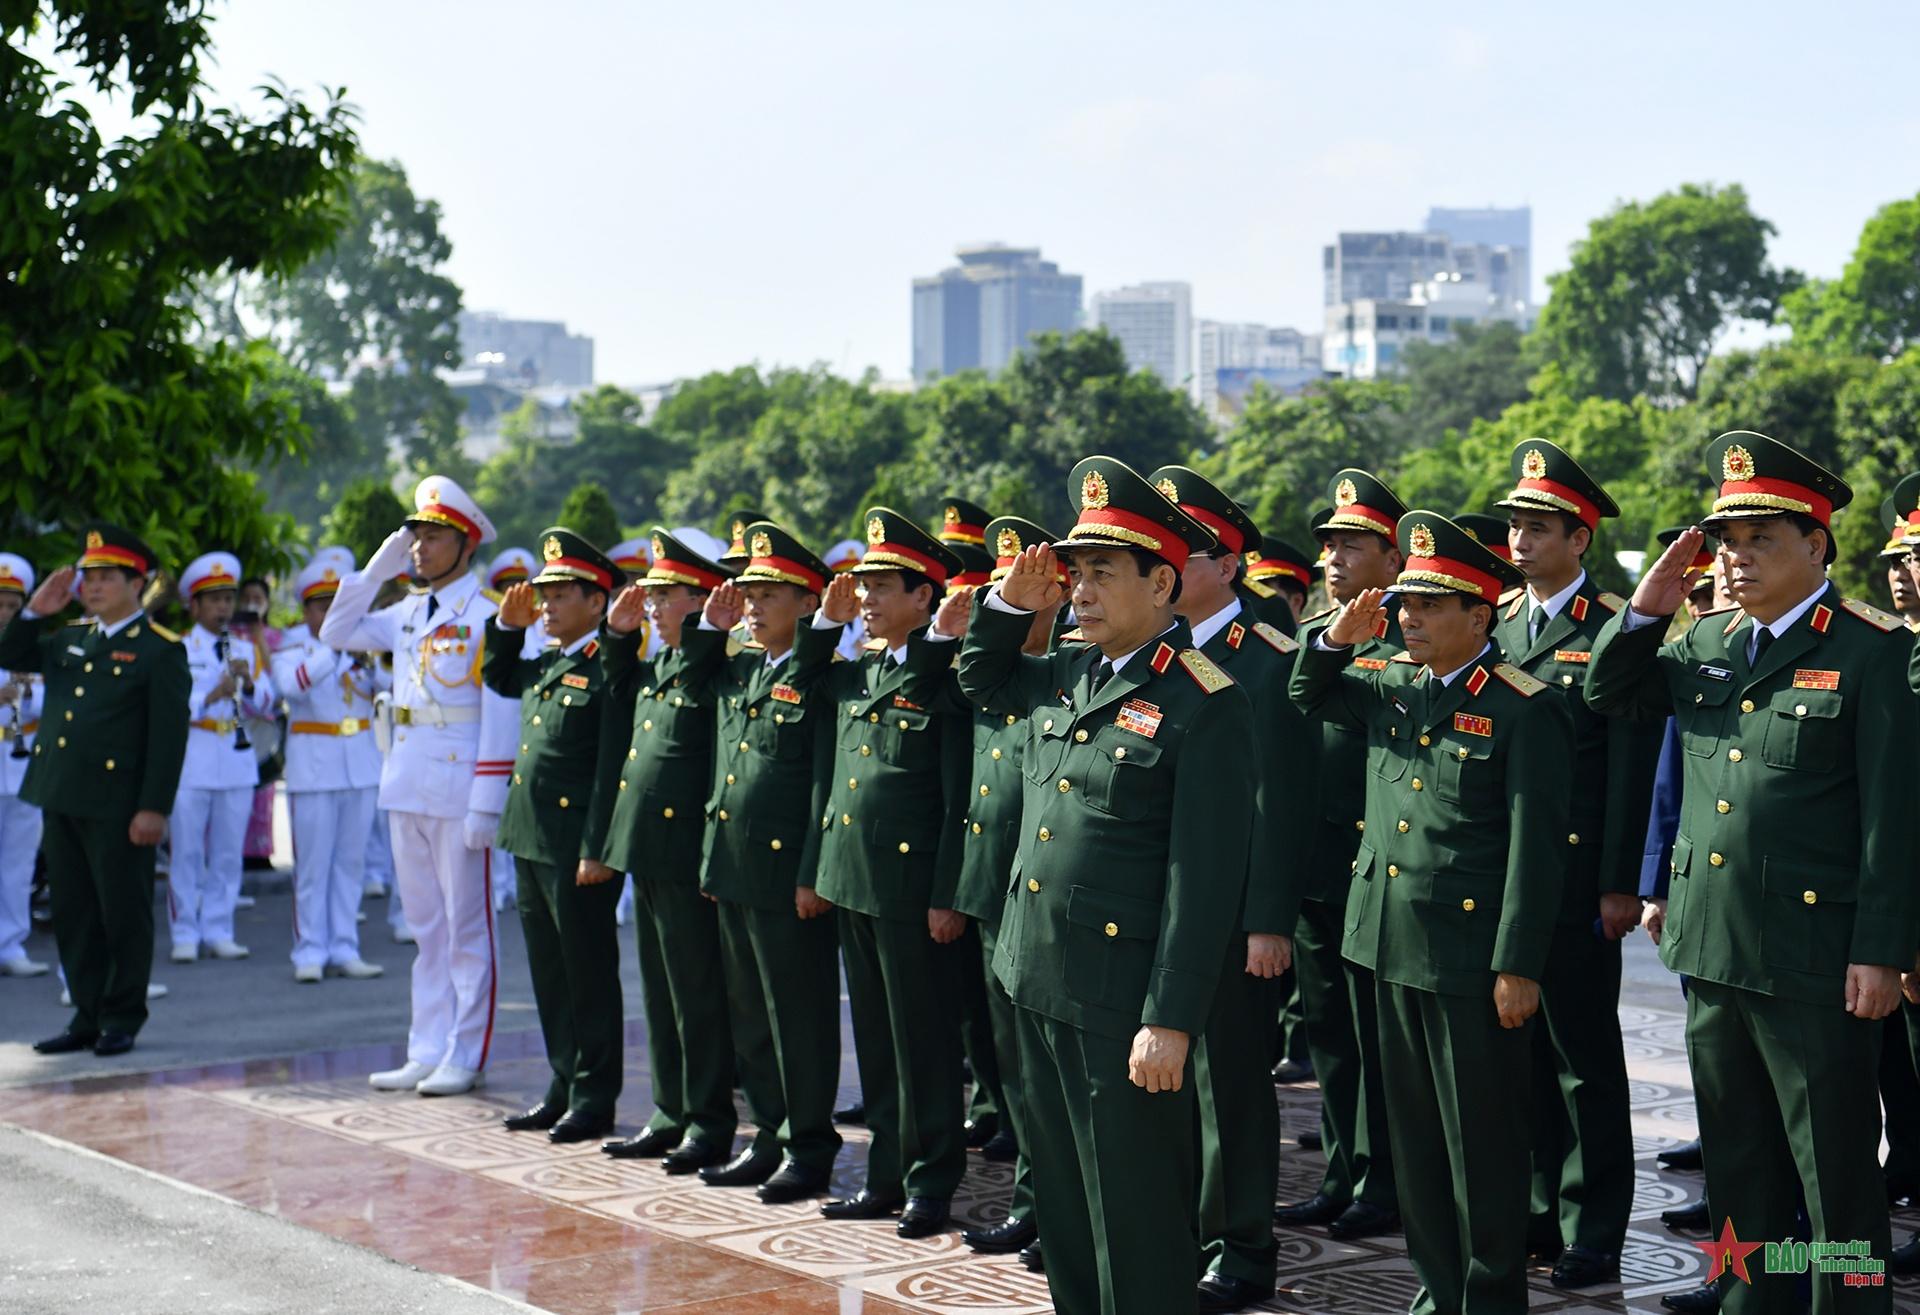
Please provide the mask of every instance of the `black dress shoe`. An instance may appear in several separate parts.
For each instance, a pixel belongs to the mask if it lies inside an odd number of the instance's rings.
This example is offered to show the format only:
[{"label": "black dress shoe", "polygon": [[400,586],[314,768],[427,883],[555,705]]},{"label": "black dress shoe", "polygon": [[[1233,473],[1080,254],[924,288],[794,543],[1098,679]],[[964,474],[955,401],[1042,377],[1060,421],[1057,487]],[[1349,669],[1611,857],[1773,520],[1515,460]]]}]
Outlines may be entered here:
[{"label": "black dress shoe", "polygon": [[[665,1173],[678,1176],[693,1173],[706,1168],[722,1166],[729,1158],[731,1146],[689,1137],[664,1157],[661,1166]],[[763,1175],[754,1182],[763,1181],[767,1175]]]},{"label": "black dress shoe", "polygon": [[1316,1128],[1301,1133],[1296,1140],[1298,1145],[1303,1149],[1314,1150],[1321,1150],[1324,1144],[1322,1132]]},{"label": "black dress shoe", "polygon": [[1003,1254],[1021,1251],[1036,1241],[1037,1228],[1032,1219],[1010,1218],[990,1228],[966,1230],[961,1235],[963,1243],[974,1251],[984,1254]]},{"label": "black dress shoe", "polygon": [[896,1227],[897,1235],[908,1240],[931,1236],[945,1228],[949,1219],[949,1202],[943,1198],[918,1197],[909,1199]]},{"label": "black dress shoe", "polygon": [[1909,1275],[1920,1273],[1920,1233],[1915,1233],[1904,1243],[1893,1248],[1888,1259],[1887,1266],[1888,1271],[1897,1275]]},{"label": "black dress shoe", "polygon": [[1276,1084],[1289,1085],[1311,1080],[1314,1076],[1314,1071],[1311,1061],[1284,1059],[1272,1066],[1271,1073],[1272,1079]]},{"label": "black dress shoe", "polygon": [[680,1144],[683,1135],[675,1130],[646,1130],[631,1138],[605,1142],[601,1148],[604,1153],[616,1159],[643,1158],[659,1158]]},{"label": "black dress shoe", "polygon": [[964,1129],[966,1144],[969,1149],[979,1149],[999,1133],[999,1124],[996,1118],[987,1118],[980,1120],[969,1120],[965,1122]]},{"label": "black dress shoe", "polygon": [[605,1137],[612,1129],[614,1120],[608,1115],[589,1115],[570,1111],[557,1121],[548,1132],[548,1140],[555,1144],[571,1144]]},{"label": "black dress shoe", "polygon": [[522,1112],[504,1117],[503,1126],[510,1131],[544,1131],[552,1128],[561,1121],[566,1112],[565,1106],[557,1103],[545,1101]]},{"label": "black dress shoe", "polygon": [[832,1115],[834,1123],[848,1125],[864,1125],[866,1121],[866,1112],[864,1103],[860,1103],[833,1110]]},{"label": "black dress shoe", "polygon": [[1355,1240],[1399,1231],[1400,1216],[1397,1210],[1362,1201],[1355,1201],[1337,1218],[1328,1225],[1328,1236],[1337,1240]]},{"label": "black dress shoe", "polygon": [[67,1031],[52,1037],[44,1039],[33,1044],[33,1050],[37,1053],[45,1055],[72,1053],[93,1048],[99,1038],[95,1035]]},{"label": "black dress shoe", "polygon": [[1341,1217],[1348,1205],[1319,1192],[1304,1202],[1279,1205],[1272,1211],[1275,1222],[1295,1226],[1312,1226],[1329,1224]]},{"label": "black dress shoe", "polygon": [[851,1220],[884,1218],[902,1209],[904,1199],[897,1197],[881,1197],[864,1188],[852,1197],[827,1201],[821,1207],[821,1215],[831,1219]]},{"label": "black dress shoe", "polygon": [[1027,1269],[1032,1272],[1045,1273],[1045,1265],[1041,1242],[1037,1239],[1018,1253],[1019,1262]]},{"label": "black dress shoe", "polygon": [[1702,1199],[1661,1212],[1661,1219],[1664,1225],[1674,1231],[1710,1231],[1710,1217],[1706,1200]]},{"label": "black dress shoe", "polygon": [[698,1175],[705,1185],[719,1187],[734,1187],[757,1186],[769,1180],[779,1168],[779,1156],[765,1152],[757,1152],[752,1142],[732,1159],[723,1164],[717,1163],[698,1169]]},{"label": "black dress shoe", "polygon": [[1698,1171],[1703,1167],[1701,1144],[1698,1138],[1657,1153],[1656,1158],[1660,1164],[1670,1169],[1686,1171]]},{"label": "black dress shoe", "polygon": [[1016,1159],[1018,1154],[1018,1144],[1010,1130],[1003,1128],[998,1131],[979,1148],[982,1157],[991,1162],[1007,1162]]},{"label": "black dress shoe", "polygon": [[1721,1309],[1722,1291],[1718,1283],[1709,1283],[1698,1288],[1661,1297],[1661,1306],[1686,1315],[1711,1315]]},{"label": "black dress shoe", "polygon": [[109,1057],[129,1053],[134,1047],[134,1036],[128,1033],[108,1030],[102,1032],[92,1045],[93,1052],[96,1056]]},{"label": "black dress shoe", "polygon": [[1577,1289],[1620,1282],[1620,1259],[1618,1253],[1606,1253],[1576,1245],[1566,1247],[1550,1273],[1550,1281],[1558,1289]]},{"label": "black dress shoe", "polygon": [[1224,1315],[1264,1301],[1273,1295],[1273,1287],[1263,1288],[1250,1281],[1218,1273],[1209,1273],[1197,1283],[1198,1310],[1203,1315]]},{"label": "black dress shoe", "polygon": [[817,1196],[826,1190],[831,1177],[826,1170],[804,1168],[791,1161],[784,1161],[772,1177],[758,1187],[756,1194],[761,1202],[768,1205],[781,1205]]}]

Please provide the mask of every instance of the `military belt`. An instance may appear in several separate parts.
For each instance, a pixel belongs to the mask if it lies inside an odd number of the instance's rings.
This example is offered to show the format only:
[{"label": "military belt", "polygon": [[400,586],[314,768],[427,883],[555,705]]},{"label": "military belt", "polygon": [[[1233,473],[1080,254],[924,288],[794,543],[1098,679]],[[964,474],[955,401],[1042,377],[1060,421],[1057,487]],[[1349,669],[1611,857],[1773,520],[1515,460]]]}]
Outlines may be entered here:
[{"label": "military belt", "polygon": [[432,708],[415,709],[406,707],[394,707],[393,712],[395,726],[444,726],[476,722],[480,719],[480,708],[473,704],[453,707],[436,706]]},{"label": "military belt", "polygon": [[[0,723],[0,743],[4,743],[15,736],[15,728],[9,723]],[[32,721],[24,724],[18,728],[18,734],[23,737],[34,733],[39,727],[39,721]]]},{"label": "military belt", "polygon": [[236,730],[239,724],[235,719],[197,719],[190,722],[192,728],[218,733],[230,733]]},{"label": "military belt", "polygon": [[370,730],[371,722],[359,718],[347,717],[336,722],[296,721],[290,723],[289,729],[291,733],[298,734],[340,736],[351,736]]}]

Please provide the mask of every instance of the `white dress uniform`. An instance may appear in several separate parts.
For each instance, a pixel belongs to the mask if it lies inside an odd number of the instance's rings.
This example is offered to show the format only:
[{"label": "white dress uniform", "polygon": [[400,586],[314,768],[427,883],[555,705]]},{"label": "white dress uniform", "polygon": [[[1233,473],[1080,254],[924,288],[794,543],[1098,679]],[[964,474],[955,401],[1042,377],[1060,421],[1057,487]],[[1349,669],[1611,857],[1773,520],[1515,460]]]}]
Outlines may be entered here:
[{"label": "white dress uniform", "polygon": [[[360,958],[358,916],[365,880],[366,839],[373,822],[382,762],[372,732],[375,663],[336,652],[303,625],[285,632],[281,648],[271,659],[274,682],[289,704],[289,722],[283,778],[288,795],[295,864],[294,943],[291,956],[298,981],[318,981],[328,969],[353,978],[377,976],[381,970]],[[333,594],[352,560],[319,557],[296,576],[294,590],[302,603]]]},{"label": "white dress uniform", "polygon": [[[260,767],[253,748],[235,745],[239,719],[271,719],[276,702],[264,648],[248,640],[224,640],[229,660],[245,660],[253,688],[215,699],[212,692],[226,671],[222,638],[196,623],[182,639],[192,676],[188,743],[170,823],[169,919],[174,961],[189,962],[204,948],[216,958],[241,958],[248,952],[235,941],[234,914],[242,883],[244,841]],[[181,575],[180,592],[187,599],[219,589],[237,588],[241,570],[237,557],[212,552],[194,560]]]},{"label": "white dress uniform", "polygon": [[[31,884],[42,831],[41,811],[17,798],[38,726],[45,690],[38,676],[23,674],[16,680],[13,674],[0,669],[0,686],[13,685],[17,695],[11,706],[0,710],[0,976],[38,976],[46,973],[49,965],[29,960],[25,946],[31,930],[30,910]],[[31,595],[36,579],[30,564],[14,554],[0,553],[0,591],[17,594],[23,599]]]},{"label": "white dress uniform", "polygon": [[[823,558],[824,562],[836,575],[858,564],[865,550],[865,545],[857,540],[847,539],[834,544]],[[863,657],[867,636],[862,619],[857,613],[853,620],[844,626],[836,651],[844,660],[856,661]]]},{"label": "white dress uniform", "polygon": [[[394,654],[393,736],[379,786],[379,805],[390,813],[396,880],[417,950],[412,975],[412,1016],[406,1066],[371,1078],[383,1089],[416,1088],[424,1094],[451,1094],[474,1086],[487,1061],[494,1019],[496,965],[488,856],[504,804],[517,741],[518,706],[486,690],[479,679],[486,623],[497,612],[475,576],[466,575],[435,592],[416,594],[378,613],[368,610],[385,578],[401,570],[407,540],[396,534],[366,568],[345,576],[321,630],[321,639],[336,650]],[[435,475],[417,488],[415,521],[456,526],[485,543],[494,536],[490,523],[455,482]]]}]

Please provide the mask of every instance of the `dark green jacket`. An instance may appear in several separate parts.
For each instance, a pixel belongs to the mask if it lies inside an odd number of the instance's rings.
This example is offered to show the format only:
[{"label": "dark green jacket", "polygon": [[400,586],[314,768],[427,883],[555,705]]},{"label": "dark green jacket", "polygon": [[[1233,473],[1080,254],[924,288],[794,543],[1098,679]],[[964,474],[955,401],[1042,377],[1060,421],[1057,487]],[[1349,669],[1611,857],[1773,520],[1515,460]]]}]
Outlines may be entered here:
[{"label": "dark green jacket", "polygon": [[1529,598],[1525,590],[1504,610],[1493,634],[1512,663],[1551,687],[1568,707],[1574,728],[1573,784],[1567,846],[1562,855],[1564,878],[1560,922],[1570,925],[1590,925],[1598,916],[1598,897],[1605,892],[1638,896],[1646,824],[1663,726],[1600,715],[1586,705],[1583,694],[1592,647],[1606,621],[1625,605],[1622,599],[1596,589],[1590,576],[1534,642],[1527,639]]},{"label": "dark green jacket", "polygon": [[965,813],[957,822],[964,832],[964,850],[953,908],[994,928],[998,928],[1018,847],[1022,812],[1022,750],[1028,733],[1024,718],[1014,713],[997,713],[972,704],[972,771]]},{"label": "dark green jacket", "polygon": [[[1367,741],[1364,728],[1320,720],[1317,749],[1307,791],[1301,795],[1294,812],[1304,819],[1300,847],[1300,897],[1343,909],[1352,884],[1353,864],[1364,832]],[[1391,609],[1384,634],[1355,648],[1355,666],[1362,670],[1379,670],[1404,649],[1395,609]],[[1332,622],[1337,608],[1304,619],[1298,642],[1305,648]]]},{"label": "dark green jacket", "polygon": [[22,801],[49,811],[124,825],[137,812],[171,813],[187,745],[191,678],[186,654],[178,639],[141,616],[111,637],[103,636],[90,620],[61,624],[21,616],[0,630],[0,669],[42,674],[45,692],[40,729],[20,793]]},{"label": "dark green jacket", "polygon": [[1914,875],[1916,827],[1910,765],[1920,717],[1907,677],[1913,639],[1896,617],[1847,600],[1832,586],[1750,669],[1745,658],[1753,623],[1742,611],[1702,617],[1669,644],[1663,618],[1627,633],[1624,610],[1602,629],[1587,676],[1586,700],[1603,713],[1651,718],[1674,716],[1683,751],[1684,787],[1660,957],[1678,973],[1775,996],[1842,1008],[1845,971],[1851,962],[1912,969],[1916,945]]},{"label": "dark green jacket", "polygon": [[1560,902],[1560,881],[1568,828],[1572,733],[1568,710],[1539,682],[1503,662],[1497,643],[1446,687],[1404,654],[1377,671],[1353,667],[1354,650],[1302,649],[1293,677],[1292,696],[1309,715],[1366,730],[1368,747],[1364,837],[1356,853],[1342,953],[1389,983],[1442,994],[1480,996],[1491,992],[1494,973],[1506,973],[1537,981],[1542,975]]},{"label": "dark green jacket", "polygon": [[1192,647],[1184,621],[1138,652],[1094,695],[1090,684],[1099,651],[1069,644],[1044,657],[1021,654],[1031,619],[979,603],[974,607],[960,658],[959,683],[968,697],[999,714],[1029,719],[1022,765],[1024,804],[1017,861],[1000,928],[994,968],[1016,1004],[1096,1034],[1125,1039],[1145,1023],[1197,1034],[1207,1022],[1246,877],[1253,805],[1253,718],[1246,692]]},{"label": "dark green jacket", "polygon": [[599,640],[591,640],[571,656],[551,648],[535,658],[521,657],[525,631],[502,628],[495,619],[488,620],[481,680],[499,696],[521,700],[520,740],[497,836],[498,847],[521,858],[571,868],[582,858],[597,858],[604,841],[604,814],[595,796],[599,780],[598,766],[605,685]]},{"label": "dark green jacket", "polygon": [[[621,638],[608,633],[603,654],[609,685],[604,716],[603,778],[615,781],[611,789],[602,791],[602,807],[606,810],[604,863],[655,880],[693,885],[699,880],[707,820],[706,804],[714,763],[715,715],[710,669],[695,670],[684,649],[663,649],[651,660],[639,656],[647,633],[643,630]],[[692,636],[696,618],[688,617],[682,635]]]}]

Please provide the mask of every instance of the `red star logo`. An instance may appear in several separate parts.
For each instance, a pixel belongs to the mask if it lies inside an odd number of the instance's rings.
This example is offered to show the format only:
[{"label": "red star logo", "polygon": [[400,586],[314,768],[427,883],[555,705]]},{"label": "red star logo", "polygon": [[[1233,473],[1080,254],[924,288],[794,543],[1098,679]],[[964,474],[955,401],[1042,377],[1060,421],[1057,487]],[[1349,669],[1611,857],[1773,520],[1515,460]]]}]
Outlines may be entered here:
[{"label": "red star logo", "polygon": [[1753,1251],[1761,1249],[1764,1244],[1759,1242],[1743,1242],[1738,1239],[1730,1216],[1724,1222],[1719,1240],[1693,1243],[1709,1256],[1710,1266],[1706,1281],[1711,1282],[1729,1270],[1744,1283],[1752,1282],[1747,1267],[1747,1258]]}]

